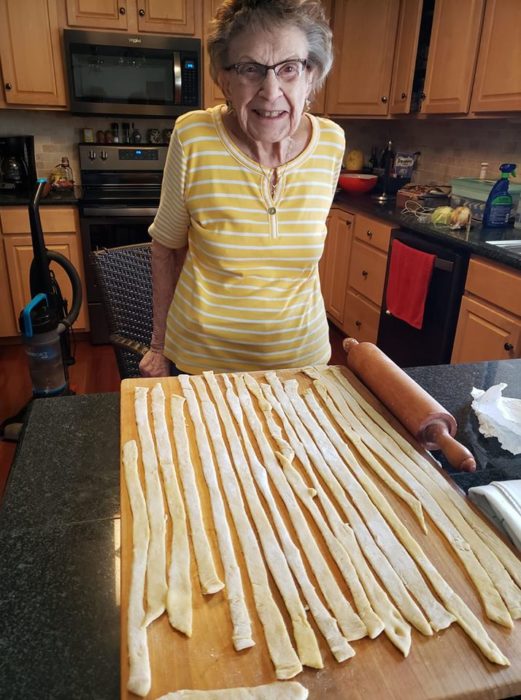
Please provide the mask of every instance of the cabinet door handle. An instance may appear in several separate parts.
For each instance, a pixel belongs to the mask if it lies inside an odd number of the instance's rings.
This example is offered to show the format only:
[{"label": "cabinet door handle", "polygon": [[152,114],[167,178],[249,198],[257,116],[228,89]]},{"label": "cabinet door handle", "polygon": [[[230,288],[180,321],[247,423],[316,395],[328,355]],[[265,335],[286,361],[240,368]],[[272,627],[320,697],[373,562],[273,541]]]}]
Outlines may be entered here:
[{"label": "cabinet door handle", "polygon": [[369,230],[368,231],[367,229],[366,234],[369,239],[372,239],[373,235],[373,232]]},{"label": "cabinet door handle", "polygon": [[11,90],[12,88],[12,84],[10,82],[6,82],[8,83],[5,83],[5,89],[7,90]]},{"label": "cabinet door handle", "polygon": [[361,321],[357,320],[355,322],[355,326],[358,328],[360,328],[362,324]]},{"label": "cabinet door handle", "polygon": [[142,9],[139,9],[138,13],[141,17],[145,16],[145,10],[141,8]]},{"label": "cabinet door handle", "polygon": [[512,343],[506,342],[504,345],[504,349],[509,352],[512,351],[514,347]]},{"label": "cabinet door handle", "polygon": [[364,270],[362,270],[362,276],[365,278],[369,277],[368,276],[368,271]]},{"label": "cabinet door handle", "polygon": [[119,10],[119,12],[121,15],[125,15],[126,14],[126,10],[125,7],[120,7]]},{"label": "cabinet door handle", "polygon": [[381,102],[385,104],[386,103],[387,103],[388,98],[386,97],[388,96],[382,96],[381,98]]},{"label": "cabinet door handle", "polygon": [[406,99],[407,95],[405,92],[402,92],[401,95],[401,99]]}]

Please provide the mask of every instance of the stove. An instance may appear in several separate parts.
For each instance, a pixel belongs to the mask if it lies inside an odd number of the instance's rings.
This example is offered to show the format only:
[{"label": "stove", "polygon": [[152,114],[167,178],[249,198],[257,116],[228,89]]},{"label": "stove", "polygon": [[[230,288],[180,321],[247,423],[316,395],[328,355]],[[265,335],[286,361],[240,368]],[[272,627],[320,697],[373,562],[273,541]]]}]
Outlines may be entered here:
[{"label": "stove", "polygon": [[148,229],[154,218],[159,204],[162,180],[168,145],[98,144],[79,144],[79,152],[82,193],[79,207],[81,233],[86,275],[87,297],[92,343],[109,343],[109,335],[105,315],[90,258],[91,252],[99,249],[129,245],[150,241]]}]

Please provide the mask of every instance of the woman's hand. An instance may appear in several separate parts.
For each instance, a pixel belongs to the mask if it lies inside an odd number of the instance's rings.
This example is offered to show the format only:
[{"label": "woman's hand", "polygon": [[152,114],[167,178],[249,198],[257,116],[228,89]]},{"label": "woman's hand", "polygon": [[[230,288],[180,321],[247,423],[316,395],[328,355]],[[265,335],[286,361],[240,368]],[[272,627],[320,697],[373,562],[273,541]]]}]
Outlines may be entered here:
[{"label": "woman's hand", "polygon": [[170,361],[165,357],[161,351],[151,349],[145,354],[140,362],[139,368],[142,377],[166,377],[170,375]]}]

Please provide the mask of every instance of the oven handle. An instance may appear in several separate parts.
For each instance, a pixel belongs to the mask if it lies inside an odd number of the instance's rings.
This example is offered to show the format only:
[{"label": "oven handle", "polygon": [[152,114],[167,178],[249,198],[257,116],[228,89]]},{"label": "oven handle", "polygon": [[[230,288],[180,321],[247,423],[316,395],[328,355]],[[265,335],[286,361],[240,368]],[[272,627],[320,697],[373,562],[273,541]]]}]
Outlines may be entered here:
[{"label": "oven handle", "polygon": [[142,207],[113,208],[105,207],[84,207],[82,213],[86,217],[92,216],[93,217],[104,217],[108,216],[121,217],[145,217],[143,216],[154,217],[157,212],[157,207],[146,208]]},{"label": "oven handle", "polygon": [[182,98],[182,76],[181,67],[180,52],[176,50],[173,55],[173,66],[174,88],[174,104],[181,104]]}]

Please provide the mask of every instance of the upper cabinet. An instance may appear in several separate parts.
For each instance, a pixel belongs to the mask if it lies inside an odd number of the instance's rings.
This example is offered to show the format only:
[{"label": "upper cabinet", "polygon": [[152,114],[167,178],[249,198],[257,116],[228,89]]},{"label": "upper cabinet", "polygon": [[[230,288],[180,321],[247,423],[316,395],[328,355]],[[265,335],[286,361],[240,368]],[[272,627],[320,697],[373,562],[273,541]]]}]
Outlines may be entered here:
[{"label": "upper cabinet", "polygon": [[344,0],[335,3],[333,21],[335,52],[335,65],[327,84],[326,110],[330,115],[347,116],[365,115],[383,116],[416,113],[429,114],[463,115],[471,112],[521,111],[521,0],[390,0]]},{"label": "upper cabinet", "polygon": [[400,4],[399,0],[343,0],[335,3],[333,21],[335,60],[332,72],[328,80],[326,90],[326,111],[333,115],[387,115]]},{"label": "upper cabinet", "polygon": [[413,86],[422,18],[423,0],[402,0],[399,16],[394,66],[389,106],[389,113],[394,114],[406,114],[410,112]]},{"label": "upper cabinet", "polygon": [[67,0],[67,22],[70,27],[128,31],[134,33],[138,32],[147,33],[161,33],[177,35],[200,35],[202,9],[200,0]]},{"label": "upper cabinet", "polygon": [[209,65],[209,59],[206,47],[206,43],[209,32],[209,23],[214,16],[218,8],[222,4],[222,0],[203,0],[203,50],[204,54],[203,58],[204,72],[204,107],[207,108],[220,104],[224,104],[225,100],[223,93],[210,76]]},{"label": "upper cabinet", "polygon": [[436,0],[428,58],[421,111],[428,114],[437,113],[448,113],[461,114],[468,113],[473,79],[478,52],[482,19],[485,0]]},{"label": "upper cabinet", "polygon": [[486,8],[471,105],[471,111],[478,112],[521,111],[521,0],[488,0]]},{"label": "upper cabinet", "polygon": [[0,56],[2,69],[4,92],[6,105],[11,106],[66,107],[64,71],[60,40],[59,19],[59,0],[0,0]]}]

